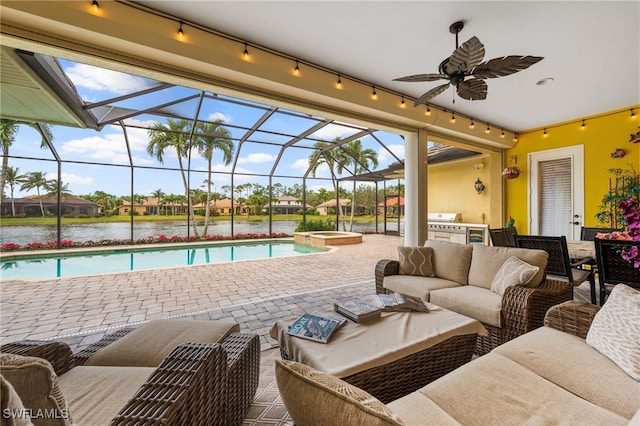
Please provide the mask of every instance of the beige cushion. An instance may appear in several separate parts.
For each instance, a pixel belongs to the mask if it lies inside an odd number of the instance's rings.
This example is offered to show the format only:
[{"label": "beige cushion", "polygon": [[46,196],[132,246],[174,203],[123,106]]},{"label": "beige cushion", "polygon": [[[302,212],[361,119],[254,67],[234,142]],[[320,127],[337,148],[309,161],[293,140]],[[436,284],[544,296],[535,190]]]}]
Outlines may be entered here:
[{"label": "beige cushion", "polygon": [[629,419],[580,398],[513,361],[493,352],[475,359],[418,390],[462,424],[469,425],[626,425]]},{"label": "beige cushion", "polygon": [[400,246],[398,247],[399,261],[399,273],[403,275],[413,275],[427,277],[433,277],[434,273],[432,263],[432,259],[433,249],[429,247],[412,247]]},{"label": "beige cushion", "polygon": [[433,248],[432,264],[433,264],[435,276],[456,282],[464,285],[468,284],[469,273],[469,269],[471,262],[472,246],[468,245],[436,240],[426,240],[424,246]]},{"label": "beige cushion", "polygon": [[60,376],[60,385],[66,396],[70,407],[78,426],[85,425],[109,425],[111,421],[125,406],[156,369],[151,367],[91,367],[79,366]]},{"label": "beige cushion", "polygon": [[495,348],[493,352],[510,359],[552,383],[583,399],[629,419],[640,407],[640,385],[611,361],[586,343],[585,339],[548,327],[541,327]]},{"label": "beige cushion", "polygon": [[487,289],[473,286],[462,286],[455,288],[448,288],[432,291],[430,295],[430,302],[449,310],[468,317],[473,318],[483,323],[496,327],[501,327],[501,319],[502,297],[499,295]]},{"label": "beige cushion", "polygon": [[469,284],[489,289],[495,276],[506,260],[511,257],[514,256],[530,264],[540,268],[533,278],[526,286],[529,287],[538,287],[542,282],[544,278],[547,265],[548,256],[547,252],[540,250],[506,247],[500,247],[488,246],[480,244],[471,245],[473,252],[472,259],[469,271]]},{"label": "beige cushion", "polygon": [[586,342],[611,360],[636,381],[640,381],[640,292],[624,284],[619,284],[614,286],[608,299],[595,316],[586,337]]},{"label": "beige cushion", "polygon": [[292,361],[276,360],[275,375],[281,398],[291,417],[297,426],[365,425],[369,426],[384,425],[405,425],[384,404],[368,393],[346,382],[331,375],[320,372],[305,365]]},{"label": "beige cushion", "polygon": [[458,287],[462,286],[457,282],[441,278],[433,277],[424,277],[408,275],[392,275],[384,277],[383,283],[383,287],[388,290],[420,298],[426,301],[430,301],[430,293],[435,290],[443,288]]},{"label": "beige cushion", "polygon": [[182,343],[188,342],[197,343],[218,343],[231,333],[240,331],[239,325],[231,322],[181,319],[168,319],[166,320],[154,320],[140,327],[98,351],[89,359],[86,365],[117,366],[157,367],[171,351]]},{"label": "beige cushion", "polygon": [[527,285],[534,277],[540,268],[537,266],[533,266],[514,256],[510,256],[503,264],[496,274],[491,284],[491,290],[503,296],[507,287],[517,285]]},{"label": "beige cushion", "polygon": [[58,383],[58,378],[50,363],[44,359],[10,354],[0,354],[0,372],[16,391],[25,407],[34,413],[52,413],[48,415],[37,416],[32,414],[32,421],[37,425],[73,425],[67,402]]},{"label": "beige cushion", "polygon": [[11,384],[0,374],[0,413],[1,417],[0,422],[1,426],[33,426],[29,413],[24,406],[21,399]]},{"label": "beige cushion", "polygon": [[386,404],[392,411],[398,415],[407,426],[423,426],[427,425],[444,426],[460,426],[461,424],[457,421],[448,413],[423,394],[419,392],[414,392]]}]

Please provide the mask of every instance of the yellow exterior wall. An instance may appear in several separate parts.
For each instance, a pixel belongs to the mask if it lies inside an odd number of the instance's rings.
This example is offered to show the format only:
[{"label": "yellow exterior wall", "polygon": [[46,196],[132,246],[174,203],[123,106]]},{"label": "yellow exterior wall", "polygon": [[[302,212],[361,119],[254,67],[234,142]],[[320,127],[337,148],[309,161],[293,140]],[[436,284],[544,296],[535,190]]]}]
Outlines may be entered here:
[{"label": "yellow exterior wall", "polygon": [[[584,226],[592,227],[600,226],[595,218],[603,195],[608,191],[610,174],[608,170],[612,168],[620,168],[627,169],[631,167],[640,173],[640,143],[630,143],[630,134],[636,134],[640,129],[640,106],[606,113],[591,117],[585,117],[585,129],[581,128],[582,120],[566,123],[561,123],[547,126],[547,137],[543,136],[544,128],[532,130],[521,134],[515,147],[505,151],[505,166],[512,165],[512,156],[517,156],[517,165],[521,170],[520,178],[505,181],[505,216],[514,218],[518,232],[524,234],[528,233],[528,182],[527,155],[533,152],[578,145],[584,145],[585,192],[584,197],[585,205]],[[612,158],[611,154],[618,148],[625,150],[627,154],[621,158]],[[635,112],[635,118],[631,118],[631,109]]]},{"label": "yellow exterior wall", "polygon": [[[491,159],[488,155],[449,163],[430,165],[428,171],[428,209],[430,213],[461,213],[463,222],[468,223],[490,223],[491,215],[491,198],[492,191],[501,191],[500,185],[494,185],[490,177]],[[480,195],[474,190],[474,183],[479,177],[486,187]],[[474,165],[482,162],[485,166],[478,171]],[[484,214],[484,218],[480,215]]]}]

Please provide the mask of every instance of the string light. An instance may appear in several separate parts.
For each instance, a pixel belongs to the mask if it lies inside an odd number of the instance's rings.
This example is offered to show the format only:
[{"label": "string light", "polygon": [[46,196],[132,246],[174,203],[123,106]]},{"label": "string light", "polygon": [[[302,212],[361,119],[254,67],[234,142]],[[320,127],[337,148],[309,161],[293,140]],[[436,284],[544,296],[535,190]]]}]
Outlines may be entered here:
[{"label": "string light", "polygon": [[98,13],[100,6],[97,0],[93,0],[92,3],[93,11],[96,15]]},{"label": "string light", "polygon": [[179,28],[177,32],[178,34],[178,38],[181,40],[183,40],[184,36],[183,26],[183,22],[181,20],[180,23]]},{"label": "string light", "polygon": [[372,93],[371,98],[374,100],[378,99],[377,98],[377,94],[375,86],[372,86]]},{"label": "string light", "polygon": [[244,50],[243,55],[245,60],[248,60],[249,54],[248,49],[248,45],[245,41],[244,46]]},{"label": "string light", "polygon": [[518,142],[519,137],[518,134],[514,134],[513,141],[514,142]]},{"label": "string light", "polygon": [[584,119],[582,120],[581,129],[584,130],[586,126],[585,125],[585,121]]},{"label": "string light", "polygon": [[405,100],[403,95],[401,98],[401,107],[403,108],[407,107],[406,106]]},{"label": "string light", "polygon": [[470,129],[474,129],[475,126],[473,118],[472,117],[469,127]]},{"label": "string light", "polygon": [[451,123],[455,123],[456,119],[455,117],[455,113],[453,111],[452,114],[450,121]]},{"label": "string light", "polygon": [[424,113],[428,116],[432,115],[431,114],[430,106],[427,103],[426,108],[426,112]]},{"label": "string light", "polygon": [[545,137],[547,137],[548,134],[546,128],[544,128],[543,135]]},{"label": "string light", "polygon": [[634,111],[635,110],[631,109],[631,119],[635,119],[636,116]]},{"label": "string light", "polygon": [[295,63],[294,73],[297,77],[298,76],[300,72],[299,63],[299,62],[296,58]]},{"label": "string light", "polygon": [[487,123],[487,127],[484,132],[486,133],[484,134],[490,134],[491,130],[488,124]]},{"label": "string light", "polygon": [[340,74],[338,74],[338,79],[336,83],[336,87],[339,89],[342,89],[342,83]]},{"label": "string light", "polygon": [[503,138],[505,138],[505,134],[504,129],[501,129],[501,133],[500,137]]}]

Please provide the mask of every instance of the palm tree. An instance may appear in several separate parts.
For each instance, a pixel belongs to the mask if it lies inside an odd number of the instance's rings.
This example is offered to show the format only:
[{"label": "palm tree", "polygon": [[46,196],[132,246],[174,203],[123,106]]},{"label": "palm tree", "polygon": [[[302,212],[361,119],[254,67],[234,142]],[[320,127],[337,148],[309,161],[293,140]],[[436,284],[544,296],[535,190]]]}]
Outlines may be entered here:
[{"label": "palm tree", "polygon": [[199,152],[207,161],[207,178],[205,182],[207,185],[207,192],[203,235],[207,236],[210,214],[210,208],[212,180],[212,171],[213,155],[216,150],[221,151],[223,156],[223,162],[226,166],[231,162],[234,148],[234,144],[231,138],[230,132],[222,126],[223,120],[217,120],[214,122],[199,122],[197,128],[198,134],[198,138],[195,142]]},{"label": "palm tree", "polygon": [[45,180],[44,187],[47,191],[45,195],[50,197],[52,196],[57,197],[59,191],[61,197],[66,196],[72,195],[72,192],[68,189],[69,184],[61,182],[60,180],[60,184],[57,179],[53,179],[49,180]]},{"label": "palm tree", "polygon": [[[347,143],[343,147],[348,156],[348,162],[343,165],[345,167],[349,165],[353,166],[352,172],[354,176],[356,176],[378,166],[378,159],[377,152],[370,148],[363,149],[362,142],[358,139]],[[355,200],[356,192],[356,181],[353,179],[353,190],[351,196],[351,213],[350,218],[349,231],[352,231],[356,204]]]},{"label": "palm tree", "polygon": [[147,153],[158,161],[163,165],[165,153],[167,149],[171,148],[175,149],[179,165],[181,175],[184,187],[184,193],[185,197],[188,201],[188,207],[191,217],[194,234],[197,238],[199,236],[195,219],[195,215],[189,195],[189,190],[188,181],[184,165],[183,160],[188,158],[192,145],[188,135],[188,131],[191,125],[191,121],[182,119],[176,120],[169,118],[166,125],[161,123],[155,123],[148,132],[150,140],[147,146]]},{"label": "palm tree", "polygon": [[163,202],[163,198],[166,194],[160,189],[157,189],[151,193],[151,196],[155,197],[157,200],[157,205],[158,205],[157,209],[156,214],[160,215],[160,206],[161,208]]},{"label": "palm tree", "polygon": [[342,205],[340,204],[338,183],[336,174],[341,174],[347,161],[344,151],[335,149],[330,149],[328,148],[338,142],[342,139],[338,137],[334,139],[331,143],[324,141],[319,141],[314,144],[315,151],[310,155],[308,160],[311,167],[311,172],[314,177],[318,168],[323,164],[327,165],[330,171],[335,194],[337,195],[337,204],[336,208],[339,216],[341,219],[343,230],[346,231],[346,226],[344,220],[344,213]]},{"label": "palm tree", "polygon": [[111,208],[115,200],[115,196],[107,193],[103,191],[95,191],[93,195],[93,201],[100,205],[105,216],[107,211]]},{"label": "palm tree", "polygon": [[9,184],[10,192],[11,204],[12,212],[12,216],[16,216],[15,209],[14,194],[15,186],[20,183],[24,182],[25,175],[19,175],[19,168],[15,168],[8,166],[5,172],[5,181],[8,186]]},{"label": "palm tree", "polygon": [[[42,137],[41,144],[41,148],[47,148],[46,138],[53,141],[53,136],[51,131],[51,127],[47,124],[41,124],[39,127],[37,123],[19,121],[7,119],[0,119],[0,148],[2,151],[2,168],[0,174],[0,189],[2,189],[0,193],[0,203],[1,205],[4,195],[4,190],[6,183],[6,174],[8,166],[9,152],[11,145],[12,145],[19,130],[19,125],[25,125],[34,129],[40,133]],[[43,134],[40,129],[40,126],[42,129]]]},{"label": "palm tree", "polygon": [[48,182],[43,172],[38,171],[28,173],[25,177],[24,183],[22,185],[20,189],[23,191],[28,191],[34,189],[36,189],[40,207],[42,217],[45,217],[45,212],[43,207],[41,194],[40,192],[40,188],[46,188],[47,182]]}]

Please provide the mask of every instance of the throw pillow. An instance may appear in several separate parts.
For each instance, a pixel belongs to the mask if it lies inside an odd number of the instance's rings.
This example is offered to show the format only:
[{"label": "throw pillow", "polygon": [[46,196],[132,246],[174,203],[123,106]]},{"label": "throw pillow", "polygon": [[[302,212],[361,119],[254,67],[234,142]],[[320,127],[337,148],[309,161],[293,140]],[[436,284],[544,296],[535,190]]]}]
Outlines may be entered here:
[{"label": "throw pillow", "polygon": [[0,374],[0,406],[2,418],[1,417],[0,424],[8,426],[33,426],[29,413],[25,408],[19,396],[11,384]]},{"label": "throw pillow", "polygon": [[532,280],[540,268],[537,266],[531,265],[524,261],[514,256],[511,256],[505,261],[496,274],[491,284],[491,290],[503,296],[507,287],[517,285],[526,285]]},{"label": "throw pillow", "polygon": [[41,358],[24,356],[12,354],[0,354],[0,368],[2,375],[12,385],[26,409],[30,410],[32,421],[39,425],[53,425],[68,426],[73,424],[67,403],[58,384],[58,378],[49,362]]},{"label": "throw pillow", "polygon": [[399,259],[399,274],[431,277],[435,276],[432,262],[433,249],[429,247],[411,247],[402,246],[398,247]]},{"label": "throw pillow", "polygon": [[275,375],[280,394],[287,411],[297,426],[328,426],[358,424],[373,426],[405,425],[402,421],[395,416],[387,406],[368,393],[332,375],[318,371],[308,366],[292,361],[276,360]]},{"label": "throw pillow", "polygon": [[614,286],[609,297],[595,316],[586,337],[586,342],[608,358],[635,380],[640,382],[640,292],[624,284],[619,284]]}]

